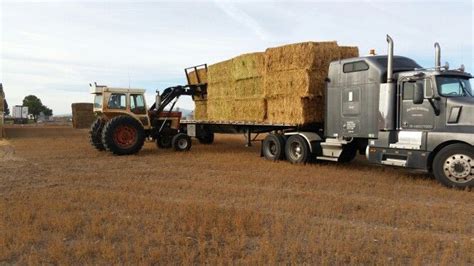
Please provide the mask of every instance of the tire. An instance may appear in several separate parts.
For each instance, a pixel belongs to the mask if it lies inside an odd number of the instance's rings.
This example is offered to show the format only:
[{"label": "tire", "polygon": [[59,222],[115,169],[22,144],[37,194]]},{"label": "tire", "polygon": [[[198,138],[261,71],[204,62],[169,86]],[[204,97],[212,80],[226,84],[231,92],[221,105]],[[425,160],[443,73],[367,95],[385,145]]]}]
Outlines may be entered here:
[{"label": "tire", "polygon": [[214,133],[212,132],[206,132],[206,134],[202,136],[198,137],[197,138],[201,144],[212,144],[214,141]]},{"label": "tire", "polygon": [[284,158],[285,154],[285,139],[283,136],[275,134],[268,134],[265,138],[262,143],[262,154],[265,158],[266,159],[272,161],[282,160]]},{"label": "tire", "polygon": [[127,155],[134,154],[138,153],[141,149],[144,143],[145,137],[145,133],[143,127],[137,120],[133,118],[128,116],[122,115],[113,118],[106,123],[104,129],[102,133],[102,141],[106,150],[111,152],[116,155]]},{"label": "tire", "polygon": [[160,135],[156,140],[156,144],[158,148],[164,149],[168,149],[172,147],[172,136],[168,135]]},{"label": "tire", "polygon": [[460,188],[461,189],[474,187],[474,147],[466,144],[451,144],[451,145],[444,147],[434,158],[432,167],[434,176],[439,182],[448,187]]},{"label": "tire", "polygon": [[285,146],[285,155],[287,160],[292,163],[297,164],[304,163],[308,162],[310,155],[310,151],[309,146],[306,140],[302,137],[298,135],[291,135],[287,140]]},{"label": "tire", "polygon": [[89,131],[89,140],[91,145],[96,149],[100,151],[104,151],[106,149],[105,148],[102,141],[102,132],[105,124],[105,120],[101,118],[97,118],[91,126],[91,127]]},{"label": "tire", "polygon": [[192,145],[192,141],[190,137],[186,134],[182,133],[179,133],[175,135],[172,140],[173,147],[175,151],[189,151]]},{"label": "tire", "polygon": [[358,151],[357,146],[352,143],[343,147],[343,150],[338,159],[338,162],[341,163],[348,163],[352,161],[356,156]]}]

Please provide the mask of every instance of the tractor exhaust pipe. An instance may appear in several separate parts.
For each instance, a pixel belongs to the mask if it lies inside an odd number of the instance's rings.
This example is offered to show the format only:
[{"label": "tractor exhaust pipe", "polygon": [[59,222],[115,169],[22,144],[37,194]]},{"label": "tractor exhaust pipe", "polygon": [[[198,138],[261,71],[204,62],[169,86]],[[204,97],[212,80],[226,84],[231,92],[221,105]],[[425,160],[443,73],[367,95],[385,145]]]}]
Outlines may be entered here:
[{"label": "tractor exhaust pipe", "polygon": [[388,53],[387,72],[387,83],[389,83],[393,82],[393,61],[394,51],[393,53],[394,46],[392,38],[388,35],[387,34],[386,38],[388,45]]},{"label": "tractor exhaust pipe", "polygon": [[441,53],[440,46],[438,42],[437,41],[434,45],[435,49],[435,68],[438,72],[441,68]]}]

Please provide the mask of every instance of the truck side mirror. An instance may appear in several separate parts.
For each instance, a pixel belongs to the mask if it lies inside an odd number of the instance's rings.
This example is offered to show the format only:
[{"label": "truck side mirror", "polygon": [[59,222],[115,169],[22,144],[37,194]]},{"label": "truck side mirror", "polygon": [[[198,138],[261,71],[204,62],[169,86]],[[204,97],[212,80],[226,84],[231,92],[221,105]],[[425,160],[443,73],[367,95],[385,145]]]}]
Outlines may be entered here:
[{"label": "truck side mirror", "polygon": [[422,104],[424,100],[424,89],[421,83],[417,82],[415,83],[414,84],[414,91],[413,100],[413,104]]},{"label": "truck side mirror", "polygon": [[431,80],[425,80],[424,85],[424,98],[427,99],[434,99],[435,97],[434,90],[430,81]]}]

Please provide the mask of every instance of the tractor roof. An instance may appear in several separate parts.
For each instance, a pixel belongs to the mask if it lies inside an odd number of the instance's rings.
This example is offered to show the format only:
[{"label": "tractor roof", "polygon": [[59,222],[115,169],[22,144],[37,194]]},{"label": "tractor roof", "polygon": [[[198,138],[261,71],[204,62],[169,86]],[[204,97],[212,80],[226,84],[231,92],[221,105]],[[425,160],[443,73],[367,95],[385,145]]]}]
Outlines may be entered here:
[{"label": "tractor roof", "polygon": [[94,84],[90,84],[91,89],[91,93],[94,94],[108,92],[127,93],[133,93],[140,94],[144,94],[146,90],[145,89],[131,88],[124,88],[108,87],[104,85],[97,85],[95,82]]}]

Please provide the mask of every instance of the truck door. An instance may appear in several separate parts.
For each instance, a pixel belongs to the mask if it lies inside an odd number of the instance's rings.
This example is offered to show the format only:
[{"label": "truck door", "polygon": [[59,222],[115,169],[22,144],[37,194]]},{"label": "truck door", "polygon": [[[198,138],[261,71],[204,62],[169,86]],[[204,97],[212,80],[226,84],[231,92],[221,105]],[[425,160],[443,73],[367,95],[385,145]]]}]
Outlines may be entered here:
[{"label": "truck door", "polygon": [[[432,129],[434,126],[434,122],[435,114],[433,108],[429,102],[429,101],[425,99],[422,104],[413,104],[415,82],[403,82],[401,85],[401,96],[400,125],[402,129],[417,129],[421,130],[425,129]],[[431,87],[431,81],[427,79],[416,81],[422,84],[425,89]]]}]

